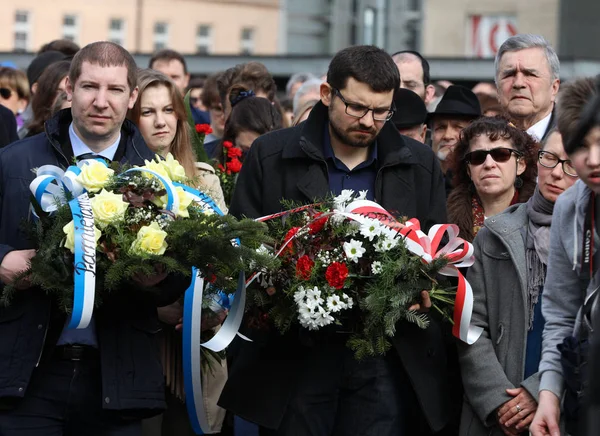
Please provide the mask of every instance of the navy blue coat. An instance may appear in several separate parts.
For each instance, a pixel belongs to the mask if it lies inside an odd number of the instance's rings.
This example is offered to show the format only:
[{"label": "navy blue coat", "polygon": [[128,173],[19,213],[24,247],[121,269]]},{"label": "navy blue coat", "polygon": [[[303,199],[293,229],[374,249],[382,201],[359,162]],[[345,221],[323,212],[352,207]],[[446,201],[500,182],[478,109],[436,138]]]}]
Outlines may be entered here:
[{"label": "navy blue coat", "polygon": [[[156,335],[160,329],[156,312],[156,306],[169,304],[177,299],[189,285],[189,279],[175,276],[162,281],[159,299],[145,293],[115,292],[113,296],[104,300],[102,305],[94,314],[100,352],[104,408],[117,411],[126,417],[142,417],[160,413],[164,408],[164,380]],[[52,352],[64,325],[65,315],[57,307],[55,301],[38,288],[20,291],[10,307],[0,307],[0,402],[7,403],[25,395],[34,368]],[[29,185],[35,176],[31,169],[50,164],[65,168],[72,162],[72,150],[68,136],[71,114],[67,108],[46,123],[45,132],[16,142],[0,150],[0,262],[9,251],[34,248],[20,231],[22,221],[28,218],[30,196]],[[145,144],[137,128],[126,119],[121,130],[121,141],[114,160],[138,166],[155,157]]]}]

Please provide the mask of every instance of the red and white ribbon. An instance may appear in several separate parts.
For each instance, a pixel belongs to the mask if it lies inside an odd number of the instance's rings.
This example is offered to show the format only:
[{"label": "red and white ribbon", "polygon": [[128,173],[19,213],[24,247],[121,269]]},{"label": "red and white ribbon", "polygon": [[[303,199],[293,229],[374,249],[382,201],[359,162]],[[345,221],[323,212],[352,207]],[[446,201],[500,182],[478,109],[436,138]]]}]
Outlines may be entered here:
[{"label": "red and white ribbon", "polygon": [[[448,264],[440,270],[440,274],[459,278],[454,308],[454,317],[453,335],[470,345],[477,341],[484,329],[471,325],[474,298],[471,286],[462,274],[458,268],[471,266],[474,262],[474,248],[471,244],[458,236],[460,228],[453,224],[444,224],[434,225],[426,235],[420,228],[420,222],[416,219],[412,219],[403,224],[399,222],[386,210],[377,203],[367,200],[357,200],[346,207],[345,212],[378,220],[387,226],[396,230],[403,236],[406,247],[413,253],[421,257],[423,261],[429,263],[442,256],[446,257]],[[448,234],[448,242],[442,246],[443,237]]]}]

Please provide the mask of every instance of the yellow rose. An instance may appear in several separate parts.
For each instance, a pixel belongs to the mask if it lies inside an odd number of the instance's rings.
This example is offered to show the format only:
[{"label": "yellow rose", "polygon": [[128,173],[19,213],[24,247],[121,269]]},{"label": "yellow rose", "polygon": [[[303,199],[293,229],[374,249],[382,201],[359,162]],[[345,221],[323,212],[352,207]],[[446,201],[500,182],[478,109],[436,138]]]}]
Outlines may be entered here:
[{"label": "yellow rose", "polygon": [[81,172],[77,177],[78,180],[88,192],[98,192],[109,182],[110,178],[114,175],[114,171],[102,163],[96,160],[86,160],[84,165],[81,168]]},{"label": "yellow rose", "polygon": [[[75,232],[73,220],[63,227],[63,231],[67,237],[63,246],[68,249],[74,254],[74,236]],[[96,245],[102,234],[100,230],[94,225],[95,239]]]},{"label": "yellow rose", "polygon": [[[175,191],[179,200],[179,208],[175,213],[177,217],[189,218],[189,213],[188,208],[193,201],[193,197],[186,192],[182,187],[176,186]],[[165,208],[168,200],[167,195],[163,195],[165,196],[158,197],[152,202],[161,208]]]},{"label": "yellow rose", "polygon": [[130,204],[122,200],[122,194],[114,194],[103,189],[100,193],[94,196],[91,200],[91,205],[94,215],[95,221],[101,229],[112,223],[122,220],[129,205]]},{"label": "yellow rose", "polygon": [[[151,161],[145,160],[145,164],[143,168],[149,169],[170,180],[170,176],[167,168],[162,164],[158,161],[153,160]],[[143,175],[148,178],[150,178],[155,177],[152,175],[144,172]]]},{"label": "yellow rose", "polygon": [[168,173],[171,180],[179,182],[182,182],[186,180],[185,170],[181,164],[175,159],[171,153],[168,153],[165,159],[160,162],[165,168]]},{"label": "yellow rose", "polygon": [[167,245],[166,241],[167,233],[161,229],[156,222],[152,222],[149,226],[143,226],[138,232],[136,240],[133,243],[131,249],[134,253],[145,253],[157,255],[162,255],[166,251]]}]

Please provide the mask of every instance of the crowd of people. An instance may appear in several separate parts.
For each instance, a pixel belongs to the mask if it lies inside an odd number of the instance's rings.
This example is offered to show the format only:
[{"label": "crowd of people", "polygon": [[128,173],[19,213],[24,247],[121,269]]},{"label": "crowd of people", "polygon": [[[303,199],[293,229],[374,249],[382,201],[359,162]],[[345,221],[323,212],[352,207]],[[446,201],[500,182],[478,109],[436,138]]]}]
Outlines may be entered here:
[{"label": "crowd of people", "polygon": [[[406,51],[391,54],[372,46],[353,46],[335,54],[324,77],[302,72],[292,76],[280,94],[271,73],[259,61],[240,64],[206,78],[191,78],[184,57],[172,49],[156,52],[145,69],[136,64],[131,54],[115,43],[100,41],[81,48],[63,39],[45,45],[24,72],[5,65],[0,70],[0,282],[11,285],[36,252],[20,226],[30,215],[29,183],[35,178],[32,169],[51,164],[61,167],[92,156],[127,165],[142,165],[155,157],[178,160],[195,187],[211,196],[221,211],[239,217],[256,218],[280,212],[285,202],[307,204],[348,189],[362,192],[398,217],[418,218],[424,230],[441,223],[457,224],[462,238],[475,246],[475,264],[465,272],[474,294],[473,323],[484,331],[472,346],[454,339],[449,326],[428,312],[432,304],[426,291],[414,309],[431,319],[427,330],[400,321],[393,339],[393,349],[384,356],[356,360],[346,345],[348,331],[341,325],[313,333],[297,328],[281,334],[243,324],[240,333],[252,341],[236,338],[227,350],[227,358],[202,375],[204,405],[211,434],[247,436],[387,436],[584,435],[599,431],[585,409],[598,410],[589,352],[598,340],[591,334],[598,315],[597,291],[600,280],[597,265],[600,201],[600,81],[587,77],[560,84],[560,59],[542,36],[523,34],[505,40],[495,58],[495,76],[471,89],[446,82],[432,82],[428,61],[418,52]],[[161,290],[155,299],[134,298],[132,292],[117,292],[95,312],[89,327],[72,331],[56,300],[24,281],[12,304],[0,307],[0,435],[172,436],[194,434],[186,412],[181,340],[182,298],[190,278],[158,272],[130,283],[132,288]],[[222,318],[202,327],[218,329]]]}]

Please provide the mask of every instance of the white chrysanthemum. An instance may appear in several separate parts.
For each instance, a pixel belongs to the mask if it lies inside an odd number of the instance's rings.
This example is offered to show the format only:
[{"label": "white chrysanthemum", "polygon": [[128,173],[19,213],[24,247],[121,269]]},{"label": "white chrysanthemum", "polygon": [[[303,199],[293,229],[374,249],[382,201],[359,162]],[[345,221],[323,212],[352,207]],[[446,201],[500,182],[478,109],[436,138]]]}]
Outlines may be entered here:
[{"label": "white chrysanthemum", "polygon": [[344,301],[348,309],[350,309],[352,308],[354,303],[352,298],[346,294],[345,293],[341,296]]},{"label": "white chrysanthemum", "polygon": [[382,271],[382,265],[380,261],[374,261],[371,266],[371,268],[372,274],[376,275],[381,273]]},{"label": "white chrysanthemum", "polygon": [[337,312],[343,309],[344,303],[343,303],[338,295],[333,295],[327,298],[327,309],[331,312]]},{"label": "white chrysanthemum", "polygon": [[336,196],[334,199],[334,203],[337,209],[345,209],[346,206],[348,202],[349,202],[353,199],[354,195],[354,191],[349,189],[346,189],[341,191],[340,195]]},{"label": "white chrysanthemum", "polygon": [[320,305],[324,303],[324,301],[322,297],[321,296],[321,292],[316,285],[313,289],[309,289],[306,291],[307,305],[310,301],[314,305]]},{"label": "white chrysanthemum", "polygon": [[380,232],[380,236],[385,237],[389,239],[393,239],[398,237],[399,235],[398,231],[394,229],[384,225],[382,225],[381,228]]},{"label": "white chrysanthemum", "polygon": [[303,320],[312,319],[315,314],[315,309],[316,308],[305,305],[307,304],[299,304],[299,310],[300,319]]},{"label": "white chrysanthemum", "polygon": [[331,324],[334,320],[333,316],[326,310],[321,306],[319,306],[314,317],[314,320],[317,325],[317,326],[322,327]]},{"label": "white chrysanthemum", "polygon": [[306,292],[302,286],[300,286],[296,292],[294,294],[294,299],[297,304],[300,304],[306,297]]},{"label": "white chrysanthemum", "polygon": [[375,250],[378,252],[384,252],[388,251],[392,249],[397,245],[399,240],[396,238],[391,239],[389,238],[380,238],[375,245]]},{"label": "white chrysanthemum", "polygon": [[344,251],[347,258],[351,261],[357,262],[367,250],[362,246],[362,242],[352,239],[350,241],[343,244]]},{"label": "white chrysanthemum", "polygon": [[367,196],[368,190],[363,190],[359,191],[359,197],[358,195],[357,200],[366,200]]},{"label": "white chrysanthemum", "polygon": [[383,227],[379,221],[371,219],[366,219],[360,226],[360,234],[372,242],[375,237],[380,235],[382,231],[382,227]]}]

